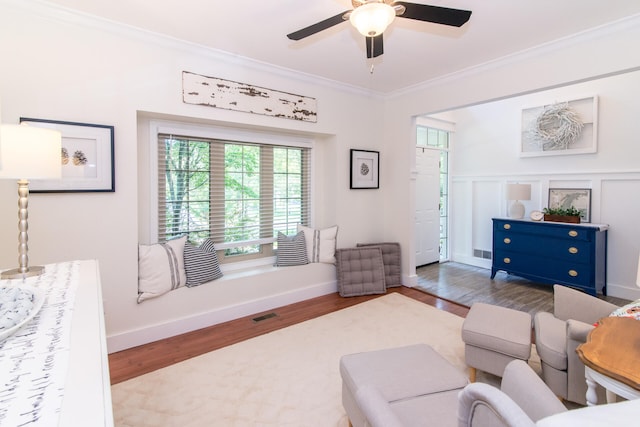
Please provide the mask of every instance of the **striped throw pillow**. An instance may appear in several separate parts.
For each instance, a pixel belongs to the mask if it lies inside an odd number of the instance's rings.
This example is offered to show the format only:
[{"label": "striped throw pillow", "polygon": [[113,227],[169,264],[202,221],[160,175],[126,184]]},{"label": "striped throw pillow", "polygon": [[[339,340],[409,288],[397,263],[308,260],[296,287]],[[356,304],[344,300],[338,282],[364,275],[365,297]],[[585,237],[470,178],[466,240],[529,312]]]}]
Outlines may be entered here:
[{"label": "striped throw pillow", "polygon": [[307,256],[305,237],[304,232],[300,231],[295,236],[287,236],[280,232],[278,232],[277,241],[277,253],[276,266],[291,266],[304,265],[309,263]]},{"label": "striped throw pillow", "polygon": [[185,244],[184,253],[184,259],[186,275],[186,287],[192,287],[197,286],[217,279],[223,276],[218,260],[214,243],[211,239],[207,239],[198,247],[188,243]]},{"label": "striped throw pillow", "polygon": [[138,303],[151,298],[156,297],[185,285],[186,281],[184,258],[183,254],[186,240],[185,236],[168,241],[166,244],[139,245],[138,256]]},{"label": "striped throw pillow", "polygon": [[297,227],[297,231],[303,231],[305,234],[305,238],[307,250],[307,255],[310,263],[324,263],[335,264],[336,260],[335,255],[337,244],[337,238],[338,226],[334,226],[323,229],[315,229],[298,224]]}]

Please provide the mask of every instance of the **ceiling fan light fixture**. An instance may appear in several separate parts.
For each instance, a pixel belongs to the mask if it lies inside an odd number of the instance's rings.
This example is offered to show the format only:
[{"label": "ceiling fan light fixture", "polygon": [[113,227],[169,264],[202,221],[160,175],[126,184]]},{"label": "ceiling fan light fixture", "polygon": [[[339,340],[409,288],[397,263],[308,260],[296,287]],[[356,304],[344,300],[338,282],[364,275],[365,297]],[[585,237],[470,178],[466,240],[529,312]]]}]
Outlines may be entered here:
[{"label": "ceiling fan light fixture", "polygon": [[366,37],[374,37],[383,33],[396,16],[396,12],[394,8],[388,4],[376,1],[370,1],[354,9],[350,14],[349,19],[351,23],[360,33]]}]

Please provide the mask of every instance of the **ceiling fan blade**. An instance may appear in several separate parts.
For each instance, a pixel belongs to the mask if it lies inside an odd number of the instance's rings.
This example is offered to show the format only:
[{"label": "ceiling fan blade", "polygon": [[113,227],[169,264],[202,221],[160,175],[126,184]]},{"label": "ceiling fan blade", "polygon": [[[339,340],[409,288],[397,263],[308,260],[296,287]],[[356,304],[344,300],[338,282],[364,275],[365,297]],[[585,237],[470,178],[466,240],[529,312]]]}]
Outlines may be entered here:
[{"label": "ceiling fan blade", "polygon": [[468,21],[472,13],[471,11],[441,7],[437,6],[418,4],[398,1],[393,4],[404,6],[406,9],[404,13],[400,15],[400,17],[452,26],[460,27]]},{"label": "ceiling fan blade", "polygon": [[303,38],[307,37],[336,25],[344,21],[343,16],[351,10],[348,10],[329,18],[292,33],[288,34],[287,37],[292,40],[299,40]]},{"label": "ceiling fan blade", "polygon": [[367,57],[369,59],[377,57],[383,54],[383,34],[379,34],[378,36],[372,37],[366,37],[366,41]]}]

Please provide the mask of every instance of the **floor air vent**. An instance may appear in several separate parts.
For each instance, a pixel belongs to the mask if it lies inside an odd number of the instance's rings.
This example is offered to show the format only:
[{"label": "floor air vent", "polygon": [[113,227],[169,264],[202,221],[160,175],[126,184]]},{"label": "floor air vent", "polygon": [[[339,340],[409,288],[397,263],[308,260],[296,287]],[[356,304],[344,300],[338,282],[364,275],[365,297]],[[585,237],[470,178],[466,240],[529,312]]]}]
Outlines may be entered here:
[{"label": "floor air vent", "polygon": [[252,319],[253,321],[253,322],[257,323],[263,321],[277,316],[276,313],[269,313]]}]

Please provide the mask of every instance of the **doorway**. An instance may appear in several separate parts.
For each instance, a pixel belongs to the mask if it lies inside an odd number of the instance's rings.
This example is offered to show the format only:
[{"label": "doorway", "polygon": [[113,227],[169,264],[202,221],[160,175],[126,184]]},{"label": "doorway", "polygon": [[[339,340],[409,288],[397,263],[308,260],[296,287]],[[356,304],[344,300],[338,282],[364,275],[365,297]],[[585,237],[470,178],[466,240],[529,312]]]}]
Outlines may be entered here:
[{"label": "doorway", "polygon": [[416,249],[415,258],[417,267],[437,262],[447,261],[449,257],[448,221],[449,183],[449,159],[450,131],[418,125],[417,130],[416,153],[416,180],[415,245]]}]

